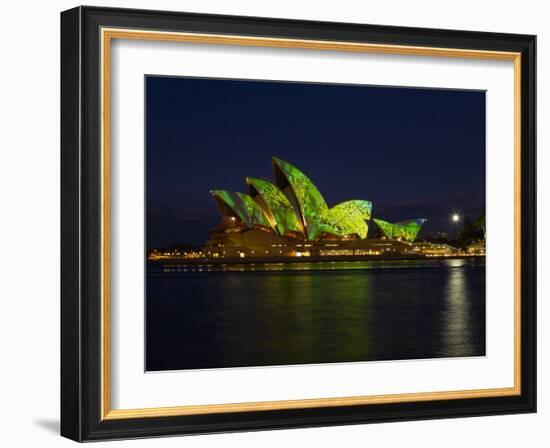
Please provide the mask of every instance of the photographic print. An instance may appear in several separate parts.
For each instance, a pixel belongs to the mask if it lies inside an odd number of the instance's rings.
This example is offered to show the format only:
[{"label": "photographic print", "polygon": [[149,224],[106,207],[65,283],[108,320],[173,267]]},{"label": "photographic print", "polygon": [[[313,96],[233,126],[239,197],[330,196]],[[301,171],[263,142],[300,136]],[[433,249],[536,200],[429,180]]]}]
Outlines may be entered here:
[{"label": "photographic print", "polygon": [[485,91],[152,76],[146,76],[146,371],[485,356]]},{"label": "photographic print", "polygon": [[536,412],[536,36],[469,31],[90,7],[77,7],[61,13],[61,435],[77,441],[135,438]]}]

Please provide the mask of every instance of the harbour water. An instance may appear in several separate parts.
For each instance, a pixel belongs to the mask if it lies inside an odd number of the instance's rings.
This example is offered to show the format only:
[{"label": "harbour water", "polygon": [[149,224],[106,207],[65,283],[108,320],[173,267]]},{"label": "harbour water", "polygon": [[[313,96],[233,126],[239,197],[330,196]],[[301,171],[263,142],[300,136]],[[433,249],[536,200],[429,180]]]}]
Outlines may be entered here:
[{"label": "harbour water", "polygon": [[462,259],[405,260],[384,261],[248,264],[189,266],[167,262],[147,262],[146,290],[146,369],[150,371],[188,369],[411,359],[485,356],[485,258],[468,258]]}]

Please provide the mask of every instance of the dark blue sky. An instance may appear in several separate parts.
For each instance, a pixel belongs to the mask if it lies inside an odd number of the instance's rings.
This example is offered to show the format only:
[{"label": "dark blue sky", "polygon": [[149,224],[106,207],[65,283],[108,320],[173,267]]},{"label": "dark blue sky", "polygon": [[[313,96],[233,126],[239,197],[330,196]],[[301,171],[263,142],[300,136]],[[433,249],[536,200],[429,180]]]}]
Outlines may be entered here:
[{"label": "dark blue sky", "polygon": [[438,231],[453,231],[450,215],[455,211],[475,217],[485,206],[485,92],[473,91],[254,81],[246,81],[147,76],[146,81],[146,168],[147,246],[151,247],[180,243],[199,245],[206,241],[209,229],[215,227],[219,220],[217,209],[209,193],[209,189],[226,189],[246,192],[246,175],[272,179],[271,156],[277,156],[297,166],[311,178],[330,205],[349,199],[367,199],[373,201],[373,216],[393,221],[415,218],[428,218],[421,235],[431,235]]}]

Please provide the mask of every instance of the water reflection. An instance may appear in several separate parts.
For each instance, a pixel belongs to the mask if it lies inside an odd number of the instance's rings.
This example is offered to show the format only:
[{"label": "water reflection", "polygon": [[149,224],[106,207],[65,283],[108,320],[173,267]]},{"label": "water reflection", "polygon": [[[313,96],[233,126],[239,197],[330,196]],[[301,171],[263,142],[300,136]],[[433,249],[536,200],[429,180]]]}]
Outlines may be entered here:
[{"label": "water reflection", "polygon": [[466,280],[464,270],[458,269],[450,269],[448,275],[448,280],[445,297],[444,323],[446,328],[443,334],[444,346],[444,352],[451,356],[458,356],[469,349],[470,326],[470,301],[469,292],[466,284]]},{"label": "water reflection", "polygon": [[382,263],[362,262],[338,263],[307,263],[242,266],[225,270],[204,266],[194,271],[183,271],[189,267],[155,265],[148,270],[147,285],[147,369],[152,370],[296,364],[479,355],[484,354],[485,332],[485,271],[483,262],[468,260],[415,261]]},{"label": "water reflection", "polygon": [[440,260],[394,260],[321,262],[294,262],[226,264],[185,264],[185,261],[177,262],[161,262],[157,261],[148,263],[148,275],[162,273],[201,272],[241,272],[308,271],[345,270],[384,269],[416,268],[440,266],[449,267],[459,267],[469,263],[476,263],[476,260],[453,259],[444,259]]}]

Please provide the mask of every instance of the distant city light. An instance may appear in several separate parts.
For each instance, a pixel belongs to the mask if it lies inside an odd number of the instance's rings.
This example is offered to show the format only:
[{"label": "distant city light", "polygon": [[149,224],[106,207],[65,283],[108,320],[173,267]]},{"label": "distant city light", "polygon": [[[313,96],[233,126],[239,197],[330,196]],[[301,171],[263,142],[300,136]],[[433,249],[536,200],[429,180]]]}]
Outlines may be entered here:
[{"label": "distant city light", "polygon": [[458,222],[460,220],[460,216],[459,215],[455,213],[455,214],[452,215],[452,221],[454,222]]}]

